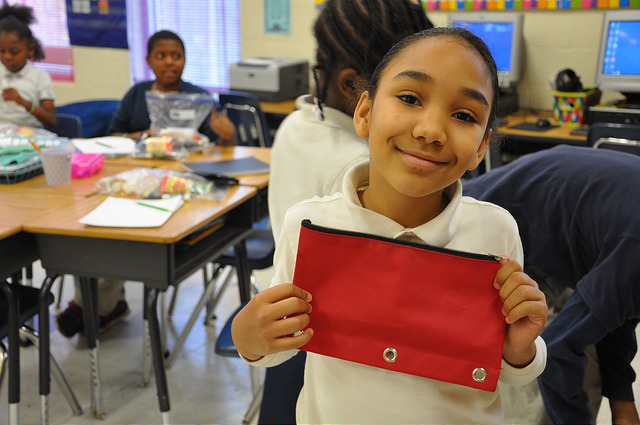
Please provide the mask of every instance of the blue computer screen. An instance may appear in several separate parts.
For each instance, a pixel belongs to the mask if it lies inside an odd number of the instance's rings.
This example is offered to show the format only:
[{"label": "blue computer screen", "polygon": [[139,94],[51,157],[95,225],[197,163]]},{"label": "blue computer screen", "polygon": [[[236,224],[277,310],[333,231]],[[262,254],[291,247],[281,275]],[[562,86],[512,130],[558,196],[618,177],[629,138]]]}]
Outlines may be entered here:
[{"label": "blue computer screen", "polygon": [[483,40],[490,49],[496,63],[498,71],[511,71],[511,65],[512,44],[514,27],[513,23],[503,22],[460,22],[453,22],[453,25],[465,28]]},{"label": "blue computer screen", "polygon": [[640,21],[612,21],[609,26],[602,72],[608,75],[640,75]]}]

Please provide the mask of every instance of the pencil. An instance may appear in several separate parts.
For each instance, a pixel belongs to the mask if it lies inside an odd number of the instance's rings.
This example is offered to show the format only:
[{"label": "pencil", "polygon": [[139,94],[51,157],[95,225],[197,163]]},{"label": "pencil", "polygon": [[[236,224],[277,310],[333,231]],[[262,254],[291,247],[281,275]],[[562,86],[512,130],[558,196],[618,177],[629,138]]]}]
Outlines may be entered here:
[{"label": "pencil", "polygon": [[41,154],[43,154],[42,150],[32,141],[34,140],[29,139],[30,144]]},{"label": "pencil", "polygon": [[112,149],[113,149],[113,146],[110,145],[106,143],[98,141],[95,142],[95,143],[101,146],[106,147]]},{"label": "pencil", "polygon": [[170,210],[165,208],[141,202],[137,202],[137,204],[143,206],[167,212],[171,212]]}]

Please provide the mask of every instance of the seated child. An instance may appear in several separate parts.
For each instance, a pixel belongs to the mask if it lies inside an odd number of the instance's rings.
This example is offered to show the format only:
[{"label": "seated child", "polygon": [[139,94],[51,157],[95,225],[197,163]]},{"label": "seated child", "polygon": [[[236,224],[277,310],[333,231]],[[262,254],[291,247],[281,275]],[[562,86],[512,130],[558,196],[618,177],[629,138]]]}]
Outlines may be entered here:
[{"label": "seated child", "polygon": [[31,31],[28,25],[35,21],[32,7],[17,5],[10,5],[5,1],[0,9],[0,77],[0,88],[2,95],[0,102],[0,123],[6,123],[37,128],[47,127],[52,130],[56,125],[56,114],[54,102],[55,97],[51,78],[48,73],[32,65],[29,60],[40,60],[45,58],[44,53],[40,44]]}]

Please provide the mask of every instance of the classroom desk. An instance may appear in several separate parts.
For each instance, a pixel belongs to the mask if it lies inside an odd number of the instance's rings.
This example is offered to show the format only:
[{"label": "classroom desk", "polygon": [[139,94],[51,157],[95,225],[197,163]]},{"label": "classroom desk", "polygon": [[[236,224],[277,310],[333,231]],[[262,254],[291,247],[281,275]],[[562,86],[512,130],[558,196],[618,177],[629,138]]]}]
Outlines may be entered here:
[{"label": "classroom desk", "polygon": [[[91,289],[96,283],[98,277],[138,281],[145,284],[145,312],[148,323],[160,409],[164,423],[169,423],[170,406],[157,315],[157,293],[178,283],[233,246],[239,259],[238,272],[242,300],[248,300],[250,288],[244,240],[249,233],[255,218],[255,198],[258,188],[268,184],[268,175],[255,177],[252,185],[232,186],[224,200],[219,201],[200,199],[187,202],[159,229],[85,227],[77,221],[96,207],[106,196],[93,194],[93,188],[96,181],[103,177],[138,166],[154,166],[151,160],[124,158],[106,160],[102,171],[87,179],[73,179],[70,186],[48,187],[43,175],[3,188],[0,200],[25,211],[38,210],[37,214],[23,216],[22,232],[18,232],[19,220],[7,227],[5,241],[14,234],[35,239],[42,264],[48,274],[41,291],[46,294],[57,274],[72,274],[80,276],[80,287],[85,298],[85,328],[90,352],[91,370],[91,407],[94,414],[100,418],[104,413],[101,395],[98,357],[97,316],[97,298]],[[41,399],[45,402],[49,392],[49,366],[48,362],[49,338],[48,303],[41,297],[40,340]],[[177,242],[204,225],[225,216],[225,226],[187,250],[181,250]],[[269,152],[260,152],[260,148],[213,148],[202,154],[223,159],[253,153],[267,159]],[[163,169],[178,166],[177,162],[161,161]],[[22,264],[27,260],[20,259],[14,265]]]},{"label": "classroom desk", "polygon": [[295,110],[295,105],[296,99],[285,100],[287,101],[277,102],[271,102],[261,101],[260,103],[261,107],[265,113],[274,114],[287,115]]},{"label": "classroom desk", "polygon": [[[561,144],[566,144],[576,146],[586,146],[587,135],[572,135],[571,132],[577,127],[571,126],[558,125],[553,119],[551,111],[534,111],[519,110],[506,117],[507,123],[497,128],[501,137],[498,149],[495,145],[489,149],[485,166],[488,170],[501,165],[521,155],[534,152]],[[553,127],[543,131],[538,131],[515,129],[510,127],[523,123],[535,123],[541,118],[549,119]]]},{"label": "classroom desk", "polygon": [[261,101],[260,104],[262,109],[266,116],[267,122],[272,135],[274,134],[286,116],[295,110],[295,105],[296,99],[291,99],[280,102],[271,102]]}]

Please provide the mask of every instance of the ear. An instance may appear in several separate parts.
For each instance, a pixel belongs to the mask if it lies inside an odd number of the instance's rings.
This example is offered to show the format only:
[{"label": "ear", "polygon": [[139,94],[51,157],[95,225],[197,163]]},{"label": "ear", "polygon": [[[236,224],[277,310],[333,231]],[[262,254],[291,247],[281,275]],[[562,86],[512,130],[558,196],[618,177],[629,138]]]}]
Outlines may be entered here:
[{"label": "ear", "polygon": [[151,70],[150,57],[148,56],[147,55],[146,60],[147,64]]},{"label": "ear", "polygon": [[30,59],[32,59],[34,55],[35,51],[35,44],[30,42],[27,51],[27,57]]},{"label": "ear", "polygon": [[486,136],[483,139],[479,146],[475,156],[469,165],[468,170],[473,170],[478,167],[485,155],[493,130],[489,129]]},{"label": "ear", "polygon": [[366,90],[361,96],[356,107],[353,117],[354,126],[359,137],[365,139],[369,137],[369,126],[371,110],[371,106],[372,100],[369,96],[369,94]]},{"label": "ear", "polygon": [[356,96],[356,82],[359,75],[355,69],[351,68],[345,68],[338,74],[337,79],[337,83],[340,91],[344,96],[348,98],[352,98]]}]

